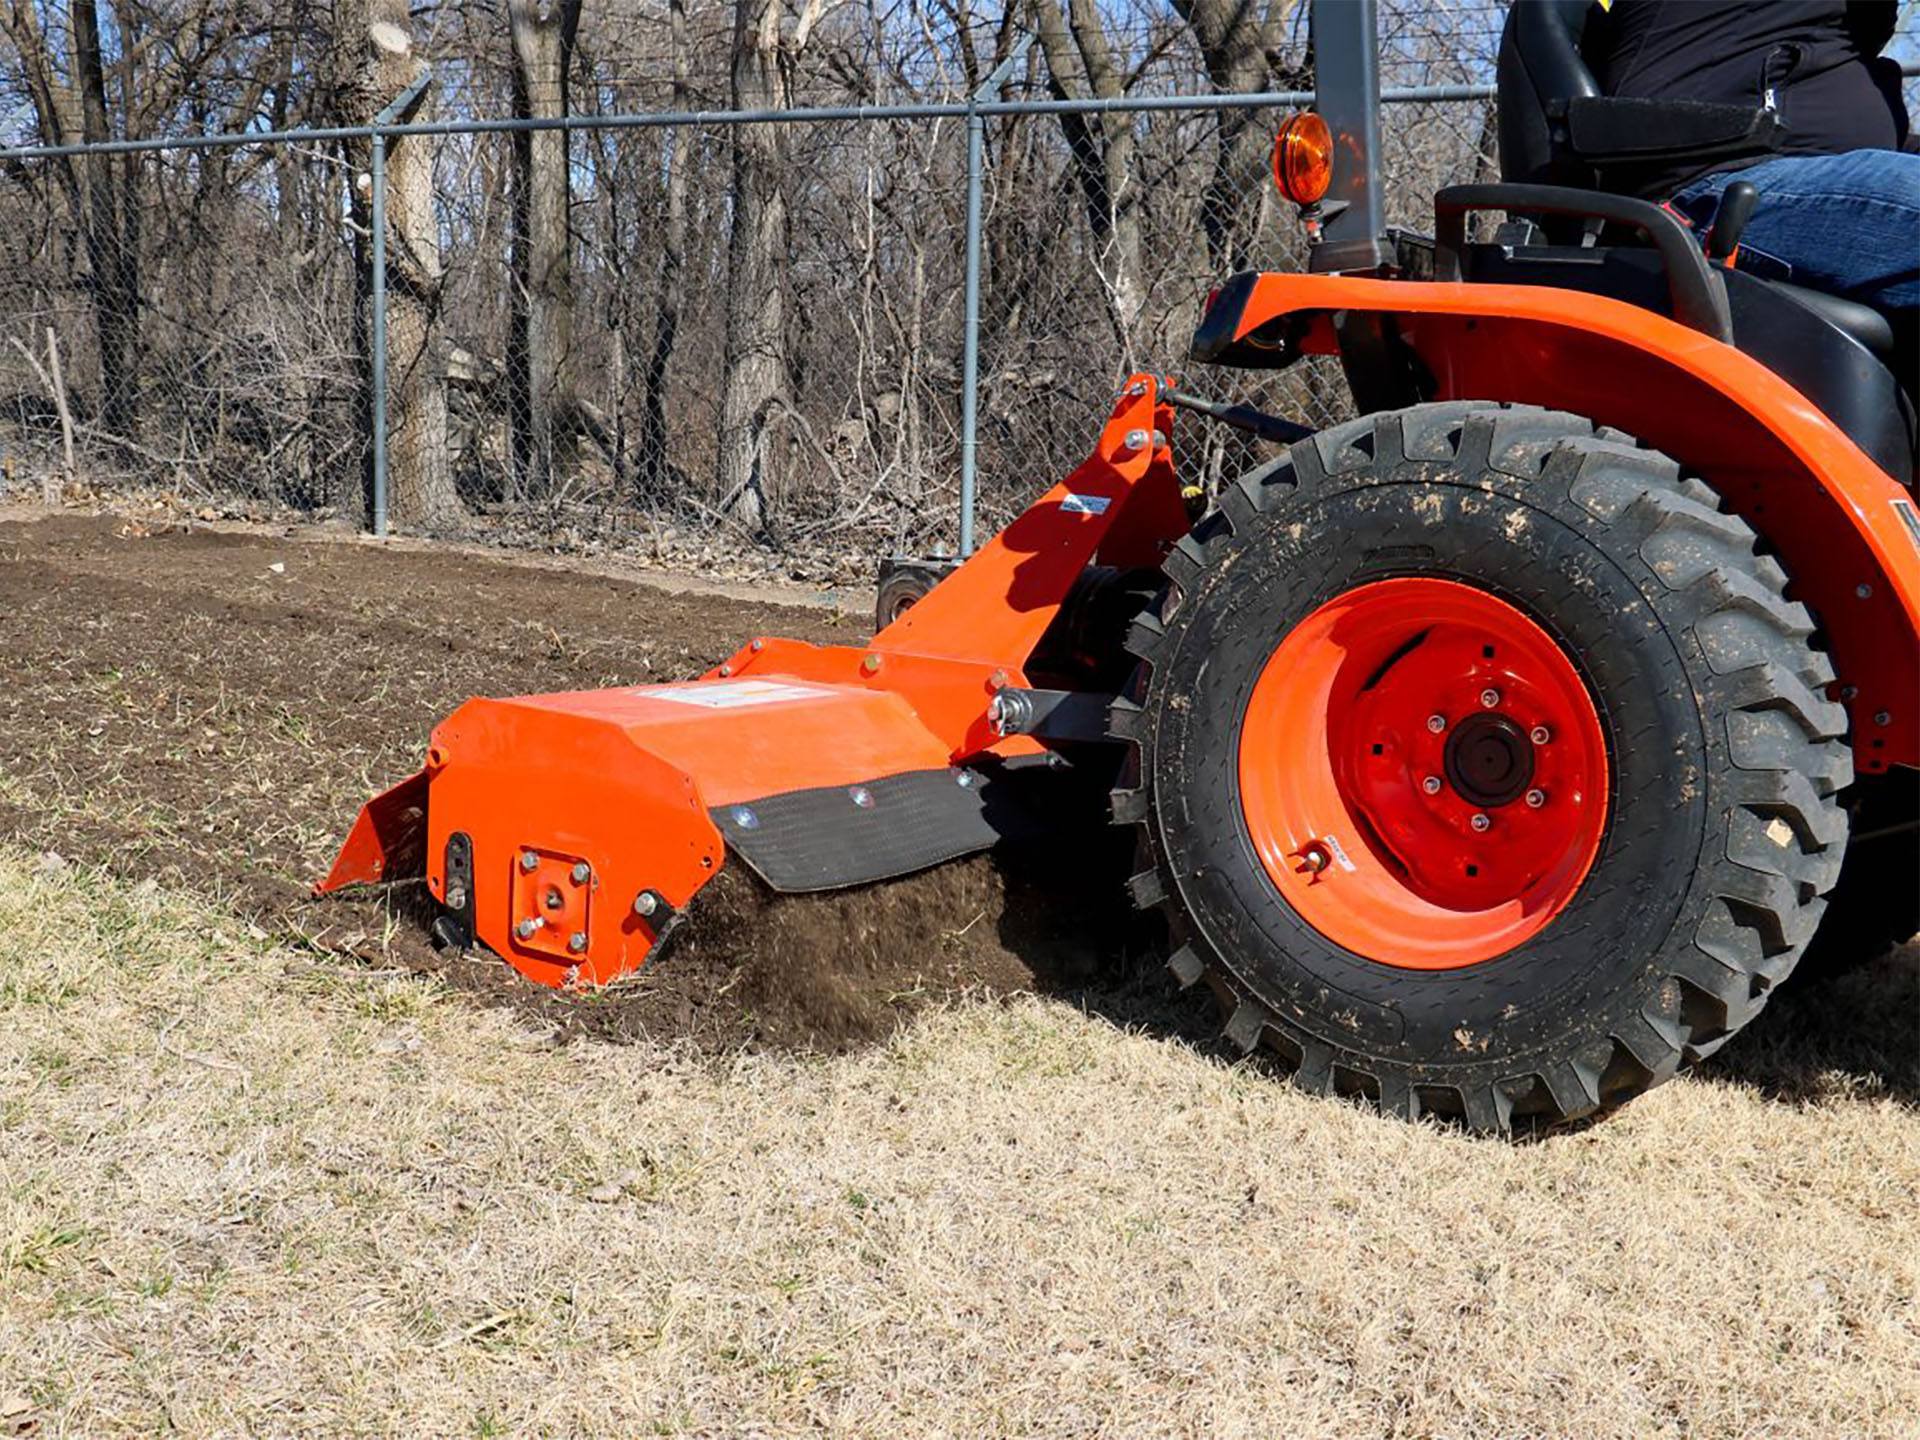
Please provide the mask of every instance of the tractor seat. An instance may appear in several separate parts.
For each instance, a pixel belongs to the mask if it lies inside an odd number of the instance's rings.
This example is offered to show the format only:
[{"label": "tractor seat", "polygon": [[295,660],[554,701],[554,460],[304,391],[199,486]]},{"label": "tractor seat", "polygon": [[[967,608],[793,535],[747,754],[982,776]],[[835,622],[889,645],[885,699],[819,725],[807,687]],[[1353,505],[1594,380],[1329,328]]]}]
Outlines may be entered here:
[{"label": "tractor seat", "polygon": [[1815,313],[1860,344],[1881,363],[1892,367],[1895,355],[1895,339],[1893,327],[1884,314],[1863,303],[1778,280],[1768,281],[1770,288]]}]

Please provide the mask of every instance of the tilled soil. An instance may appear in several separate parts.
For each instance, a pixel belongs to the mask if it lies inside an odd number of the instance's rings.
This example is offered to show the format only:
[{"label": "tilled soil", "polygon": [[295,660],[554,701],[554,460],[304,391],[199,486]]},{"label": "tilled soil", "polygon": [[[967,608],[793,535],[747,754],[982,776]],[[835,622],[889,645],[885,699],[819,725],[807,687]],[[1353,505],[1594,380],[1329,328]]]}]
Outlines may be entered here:
[{"label": "tilled soil", "polygon": [[532,1013],[561,1033],[690,1038],[700,1045],[841,1048],[880,1036],[922,1003],[964,991],[1073,986],[1136,945],[1118,895],[1119,858],[1095,835],[1074,872],[987,856],[889,885],[823,897],[774,898],[747,875],[727,872],[700,898],[688,933],[639,977],[598,993],[568,996],[532,987],[492,957],[444,955],[426,941],[417,894],[319,900],[309,897],[362,801],[416,767],[431,725],[465,698],[689,678],[758,633],[855,644],[867,634],[866,616],[670,592],[636,582],[458,554],[384,549],[346,540],[149,527],[107,516],[0,521],[0,837],[61,857],[194,889],[265,927],[322,948],[407,966]]}]

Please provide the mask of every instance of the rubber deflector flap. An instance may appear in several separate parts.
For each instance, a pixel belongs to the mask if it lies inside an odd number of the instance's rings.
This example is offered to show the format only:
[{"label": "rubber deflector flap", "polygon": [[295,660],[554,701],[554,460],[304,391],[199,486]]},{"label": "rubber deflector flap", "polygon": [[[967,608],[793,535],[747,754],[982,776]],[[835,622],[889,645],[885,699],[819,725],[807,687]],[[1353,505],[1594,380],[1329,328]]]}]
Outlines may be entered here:
[{"label": "rubber deflector flap", "polygon": [[802,789],[710,811],[729,849],[775,891],[789,893],[830,890],[898,877],[989,848],[1017,829],[1024,813],[1009,794],[1013,782],[973,770],[944,768],[891,775],[855,785]]}]

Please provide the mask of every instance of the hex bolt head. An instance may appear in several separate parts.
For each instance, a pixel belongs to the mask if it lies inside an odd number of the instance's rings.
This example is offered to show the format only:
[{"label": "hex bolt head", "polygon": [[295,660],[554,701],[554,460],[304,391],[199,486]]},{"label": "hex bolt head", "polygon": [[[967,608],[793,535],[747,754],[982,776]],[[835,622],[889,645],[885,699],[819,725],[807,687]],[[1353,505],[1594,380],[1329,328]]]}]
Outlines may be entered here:
[{"label": "hex bolt head", "polygon": [[960,788],[969,789],[973,787],[976,782],[975,774],[969,770],[962,769],[957,772],[955,777],[956,783]]},{"label": "hex bolt head", "polygon": [[1483,833],[1489,830],[1492,822],[1485,813],[1476,813],[1469,819],[1470,826],[1476,833]]},{"label": "hex bolt head", "polygon": [[1543,725],[1536,725],[1530,732],[1529,738],[1534,745],[1543,745],[1549,743],[1551,736],[1549,729]]},{"label": "hex bolt head", "polygon": [[1318,843],[1311,843],[1301,853],[1301,858],[1304,868],[1311,873],[1318,873],[1324,871],[1330,863],[1330,856],[1326,848]]},{"label": "hex bolt head", "polygon": [[1524,797],[1525,804],[1530,808],[1538,809],[1544,805],[1546,800],[1546,795],[1544,791],[1538,788],[1528,789]]},{"label": "hex bolt head", "polygon": [[447,892],[445,903],[449,909],[460,910],[466,907],[468,896],[464,887],[456,885],[450,888]]},{"label": "hex bolt head", "polygon": [[587,946],[587,935],[583,932],[574,932],[569,936],[568,947],[570,952],[576,954],[583,953]]},{"label": "hex bolt head", "polygon": [[1890,711],[1882,710],[1875,713],[1873,719],[1876,726],[1884,727],[1890,725],[1892,717]]},{"label": "hex bolt head", "polygon": [[1492,709],[1499,705],[1501,699],[1500,692],[1496,689],[1490,687],[1482,690],[1479,699],[1483,708]]},{"label": "hex bolt head", "polygon": [[850,789],[849,795],[854,805],[859,808],[866,809],[872,808],[874,801],[871,791],[866,786],[855,786]]},{"label": "hex bolt head", "polygon": [[730,677],[733,673],[733,666],[729,663],[723,663],[717,668],[717,673],[721,678]]},{"label": "hex bolt head", "polygon": [[1442,732],[1446,729],[1447,723],[1445,716],[1438,713],[1430,715],[1426,723],[1429,731],[1437,734]]},{"label": "hex bolt head", "polygon": [[571,878],[575,884],[586,884],[591,876],[591,869],[587,862],[582,861],[575,863],[571,870]]},{"label": "hex bolt head", "polygon": [[750,830],[758,828],[760,823],[758,815],[749,807],[745,806],[737,806],[731,813],[731,817],[735,825],[741,829]]},{"label": "hex bolt head", "polygon": [[1873,593],[1872,585],[1864,582],[1856,586],[1856,597],[1863,600],[1870,598]]},{"label": "hex bolt head", "polygon": [[868,653],[861,662],[861,669],[868,674],[876,673],[881,665],[881,658],[878,654]]},{"label": "hex bolt head", "polygon": [[527,917],[518,922],[515,927],[515,933],[521,940],[529,939],[543,927],[545,921],[536,917]]},{"label": "hex bolt head", "polygon": [[1124,438],[1124,448],[1131,451],[1136,451],[1148,445],[1150,438],[1149,432],[1143,429],[1134,429],[1127,432]]},{"label": "hex bolt head", "polygon": [[765,643],[763,639],[759,638],[755,638],[750,643],[749,649],[754,653],[758,653],[764,650]]},{"label": "hex bolt head", "polygon": [[522,872],[530,873],[537,869],[539,863],[538,856],[531,850],[523,850],[518,861]]},{"label": "hex bolt head", "polygon": [[1438,795],[1442,788],[1442,781],[1438,775],[1427,775],[1421,783],[1421,787],[1426,795]]},{"label": "hex bolt head", "polygon": [[659,907],[659,899],[652,891],[642,891],[636,897],[633,903],[633,912],[644,917],[654,915]]}]

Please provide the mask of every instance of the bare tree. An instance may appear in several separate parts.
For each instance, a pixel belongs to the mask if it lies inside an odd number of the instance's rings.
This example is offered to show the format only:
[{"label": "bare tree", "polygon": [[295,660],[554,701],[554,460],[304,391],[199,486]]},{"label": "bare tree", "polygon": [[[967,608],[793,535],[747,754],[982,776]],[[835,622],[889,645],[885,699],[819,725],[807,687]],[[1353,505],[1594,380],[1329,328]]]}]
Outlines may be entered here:
[{"label": "bare tree", "polygon": [[[572,184],[568,133],[558,128],[514,133],[513,330],[508,359],[516,472],[525,492],[550,494],[556,478],[574,470],[578,429],[573,345],[574,305],[571,223]],[[581,14],[581,0],[508,0],[507,8],[513,56],[513,105],[516,119],[563,119],[570,111],[570,73]]]},{"label": "bare tree", "polygon": [[[463,510],[452,477],[448,444],[445,348],[437,323],[443,279],[438,228],[433,208],[433,140],[411,135],[387,141],[387,307],[390,515],[399,524],[438,527],[458,521]],[[363,124],[427,73],[427,63],[413,50],[406,0],[338,0],[333,41],[335,100],[342,121]],[[370,195],[355,187],[356,228],[364,235],[371,229]],[[371,264],[368,246],[359,245],[362,295],[370,295]],[[365,172],[367,143],[355,142],[348,150],[357,171]],[[417,118],[428,103],[424,89],[417,109],[405,118]]]},{"label": "bare tree", "polygon": [[[84,239],[100,367],[100,425],[112,437],[132,441],[137,428],[140,330],[140,159],[138,154],[64,157],[58,171]],[[108,73],[102,46],[97,0],[75,0],[70,11],[72,30],[64,78],[40,22],[36,0],[8,0],[4,19],[16,47],[40,131],[52,144],[101,143],[115,138],[109,118]],[[123,24],[121,63],[116,67],[121,114],[133,103],[132,24]]]},{"label": "bare tree", "polygon": [[[1193,32],[1214,89],[1221,93],[1252,93],[1277,83],[1279,88],[1294,88],[1307,82],[1304,66],[1288,70],[1276,66],[1285,29],[1298,0],[1174,0],[1175,7]],[[1211,263],[1222,274],[1246,268],[1267,192],[1260,176],[1270,137],[1256,121],[1256,113],[1242,108],[1218,111],[1218,141],[1213,172],[1201,200],[1201,217]]]},{"label": "bare tree", "polygon": [[[1060,119],[1095,244],[1095,262],[1104,291],[1110,323],[1128,364],[1133,362],[1136,326],[1146,305],[1148,289],[1142,269],[1140,183],[1135,171],[1135,117],[1124,112],[1104,112],[1092,116],[1062,113]],[[1058,0],[1030,0],[1036,30],[1046,59],[1050,87],[1056,98],[1076,98],[1076,89],[1095,99],[1119,99],[1125,94],[1125,80],[1115,60],[1096,0],[1070,0],[1064,17]]]},{"label": "bare tree", "polygon": [[[692,138],[685,126],[675,126],[667,143],[665,213],[657,282],[653,339],[646,371],[640,439],[640,484],[643,494],[660,498],[667,490],[669,459],[667,405],[673,356],[678,337],[683,299],[683,256],[687,235],[687,197]],[[672,81],[671,106],[674,111],[685,111],[690,100],[686,0],[669,0]]]},{"label": "bare tree", "polygon": [[[787,305],[788,200],[784,190],[792,150],[789,124],[764,122],[731,126],[732,201],[718,467],[722,509],[755,533],[766,527],[771,423],[788,400]],[[736,0],[730,78],[732,104],[740,109],[778,109],[792,106],[791,72],[826,9],[825,0],[805,0],[791,25],[784,28],[782,0]]]}]

